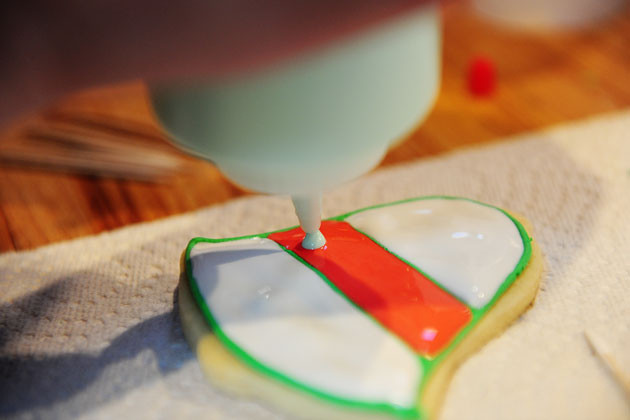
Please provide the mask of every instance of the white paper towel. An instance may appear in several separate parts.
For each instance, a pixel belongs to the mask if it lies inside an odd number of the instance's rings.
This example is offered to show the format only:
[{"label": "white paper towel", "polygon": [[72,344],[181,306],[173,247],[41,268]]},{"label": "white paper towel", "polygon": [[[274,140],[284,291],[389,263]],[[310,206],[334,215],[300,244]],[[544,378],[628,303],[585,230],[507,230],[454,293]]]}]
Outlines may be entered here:
[{"label": "white paper towel", "polygon": [[[487,147],[471,149],[378,171],[324,196],[325,217],[366,206],[416,196],[435,194],[466,196],[524,214],[535,226],[534,234],[545,255],[546,270],[535,306],[498,338],[489,343],[458,370],[448,392],[440,419],[630,419],[630,406],[622,390],[598,358],[594,358],[582,334],[586,328],[599,330],[627,365],[630,342],[630,114],[626,111],[542,132],[524,135]],[[288,197],[250,197],[180,216],[29,251],[0,255],[0,418],[159,418],[260,419],[280,417],[261,405],[224,395],[207,384],[182,335],[174,302],[179,273],[179,257],[188,240],[193,236],[225,237],[262,232],[297,224]]]}]

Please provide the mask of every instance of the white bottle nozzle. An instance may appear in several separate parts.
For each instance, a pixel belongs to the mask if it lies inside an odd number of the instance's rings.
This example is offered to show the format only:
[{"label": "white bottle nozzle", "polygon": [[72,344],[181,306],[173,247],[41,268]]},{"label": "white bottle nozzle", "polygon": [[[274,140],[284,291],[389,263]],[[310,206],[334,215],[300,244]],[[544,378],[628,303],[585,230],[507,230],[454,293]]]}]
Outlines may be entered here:
[{"label": "white bottle nozzle", "polygon": [[306,234],[302,244],[304,248],[313,250],[323,247],[327,241],[319,230],[321,222],[321,193],[313,193],[311,194],[292,195],[292,200],[302,229]]}]

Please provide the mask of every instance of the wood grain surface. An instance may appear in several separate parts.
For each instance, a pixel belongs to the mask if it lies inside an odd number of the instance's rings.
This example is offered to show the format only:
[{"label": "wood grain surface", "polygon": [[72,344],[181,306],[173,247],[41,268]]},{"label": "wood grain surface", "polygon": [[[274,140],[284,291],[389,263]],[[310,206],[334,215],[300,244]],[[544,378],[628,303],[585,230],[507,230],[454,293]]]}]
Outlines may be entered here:
[{"label": "wood grain surface", "polygon": [[[389,152],[382,164],[384,166],[447,152],[454,149],[498,140],[503,137],[630,106],[630,10],[626,9],[612,18],[585,30],[556,33],[531,33],[502,27],[477,17],[465,2],[449,3],[444,9],[443,76],[440,94],[432,113],[421,127]],[[190,164],[185,172],[156,183],[102,178],[6,165],[0,166],[0,251],[23,250],[55,242],[106,231],[137,222],[149,221],[223,202],[248,193],[230,183],[210,164],[189,158]],[[51,116],[75,121],[101,129],[124,131],[130,129],[158,139],[162,137],[151,116],[143,83],[139,81],[79,93],[63,99],[48,109],[19,121],[0,135],[0,142],[20,138],[31,123]],[[471,96],[466,87],[466,72],[471,59],[481,55],[493,59],[497,69],[497,91],[486,99]]]}]

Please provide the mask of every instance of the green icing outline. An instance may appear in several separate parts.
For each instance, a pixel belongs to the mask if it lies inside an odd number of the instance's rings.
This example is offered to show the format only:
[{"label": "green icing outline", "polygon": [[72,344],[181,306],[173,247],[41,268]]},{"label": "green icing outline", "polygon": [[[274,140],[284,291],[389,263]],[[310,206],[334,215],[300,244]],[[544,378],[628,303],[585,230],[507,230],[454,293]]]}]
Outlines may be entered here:
[{"label": "green icing outline", "polygon": [[471,311],[472,317],[469,323],[456,334],[455,338],[433,359],[419,354],[387,329],[350,299],[324,275],[305,261],[294,252],[279,246],[283,250],[311,269],[335,291],[408,348],[416,355],[420,363],[421,375],[417,393],[416,404],[412,407],[401,407],[381,402],[367,402],[341,398],[304,384],[258,361],[235,343],[223,332],[207,305],[192,274],[192,262],[189,254],[197,243],[216,243],[231,242],[246,239],[266,239],[269,235],[294,229],[296,226],[264,233],[230,238],[216,239],[197,237],[190,240],[185,251],[185,269],[192,293],[206,320],[222,343],[236,356],[251,367],[283,383],[327,401],[349,407],[392,414],[400,418],[408,418],[421,419],[426,417],[419,403],[419,398],[433,371],[440,363],[474,327],[495,302],[499,299],[526,267],[531,257],[532,251],[531,243],[532,239],[520,222],[503,209],[472,199],[449,196],[433,195],[407,199],[370,206],[327,219],[331,221],[342,221],[355,214],[370,210],[423,200],[433,200],[438,199],[467,201],[497,210],[509,218],[517,228],[523,243],[523,252],[513,271],[508,275],[489,302],[481,308],[474,308],[449,291],[438,282],[414,265],[390,251],[376,240],[358,229],[356,229],[387,251],[418,271],[451,296],[457,299]]},{"label": "green icing outline", "polygon": [[[197,243],[218,243],[229,242],[246,239],[265,239],[273,233],[287,231],[296,227],[289,228],[261,234],[222,239],[212,239],[200,237],[194,238],[189,242],[185,256],[186,273],[192,293],[206,320],[210,325],[213,331],[224,345],[236,356],[251,367],[275,379],[327,401],[357,409],[371,410],[389,413],[403,419],[415,419],[423,417],[416,406],[408,408],[396,406],[383,402],[366,402],[342,398],[302,383],[258,361],[235,343],[225,334],[212,314],[197,285],[196,280],[192,274],[192,263],[189,254]],[[337,293],[395,339],[408,348],[410,352],[417,356],[416,352],[397,336],[393,334],[339,290],[331,281],[318,270],[307,263],[300,256],[278,244],[279,249],[285,251],[314,272]],[[420,381],[416,386],[419,390],[422,385],[425,371],[422,361],[419,361],[421,374]]]}]

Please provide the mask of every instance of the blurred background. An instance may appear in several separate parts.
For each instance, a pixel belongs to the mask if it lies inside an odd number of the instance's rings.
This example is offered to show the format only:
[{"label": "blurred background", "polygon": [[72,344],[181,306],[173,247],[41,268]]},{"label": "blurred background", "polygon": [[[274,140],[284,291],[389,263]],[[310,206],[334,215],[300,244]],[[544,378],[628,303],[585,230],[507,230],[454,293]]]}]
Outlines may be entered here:
[{"label": "blurred background", "polygon": [[[28,105],[15,103],[16,111],[4,120],[0,134],[0,251],[24,250],[54,242],[97,233],[134,223],[153,220],[219,203],[248,193],[231,183],[211,164],[185,155],[171,145],[155,120],[148,100],[145,80],[122,80],[62,95],[52,95]],[[441,83],[438,98],[426,121],[389,151],[380,166],[387,166],[494,141],[513,135],[630,106],[630,8],[625,0],[568,0],[556,1],[476,0],[442,2],[443,29]],[[10,60],[4,60],[4,87],[10,86]],[[0,108],[10,109],[12,105],[10,93]],[[68,80],[68,75],[57,75],[60,80]],[[299,18],[309,22],[309,14]]]}]

